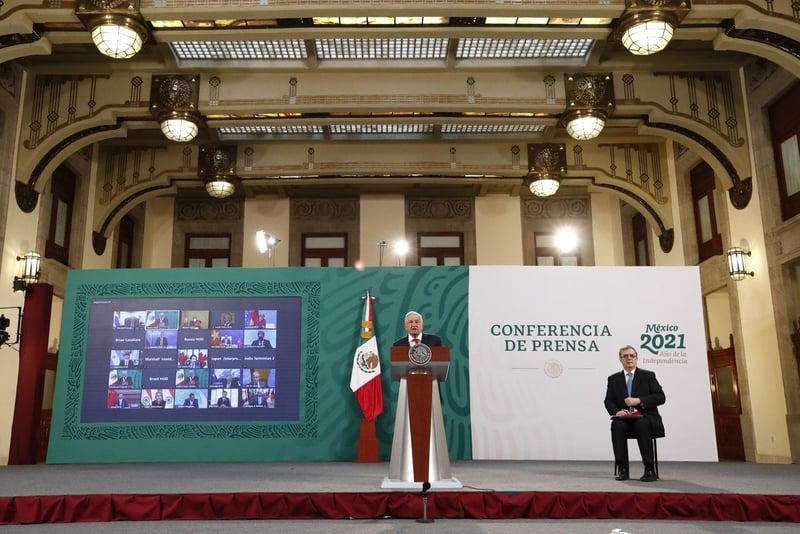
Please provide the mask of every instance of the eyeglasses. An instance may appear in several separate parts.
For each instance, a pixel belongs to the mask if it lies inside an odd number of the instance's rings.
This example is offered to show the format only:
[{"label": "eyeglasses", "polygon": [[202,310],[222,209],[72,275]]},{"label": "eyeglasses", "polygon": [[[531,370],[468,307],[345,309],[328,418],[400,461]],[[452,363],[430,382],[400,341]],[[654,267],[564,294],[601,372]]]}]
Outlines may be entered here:
[{"label": "eyeglasses", "polygon": [[637,355],[633,354],[624,354],[619,357],[621,358],[637,358]]}]

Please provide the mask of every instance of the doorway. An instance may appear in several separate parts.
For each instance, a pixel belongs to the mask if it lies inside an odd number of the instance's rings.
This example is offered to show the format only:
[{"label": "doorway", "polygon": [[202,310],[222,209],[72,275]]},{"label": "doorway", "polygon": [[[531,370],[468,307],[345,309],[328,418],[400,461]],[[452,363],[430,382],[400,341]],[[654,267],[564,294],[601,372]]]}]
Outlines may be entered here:
[{"label": "doorway", "polygon": [[708,351],[708,362],[718,455],[720,460],[746,461],[741,425],[741,415],[742,411],[738,385],[738,377],[735,358],[735,352],[732,335],[730,335],[730,347]]}]

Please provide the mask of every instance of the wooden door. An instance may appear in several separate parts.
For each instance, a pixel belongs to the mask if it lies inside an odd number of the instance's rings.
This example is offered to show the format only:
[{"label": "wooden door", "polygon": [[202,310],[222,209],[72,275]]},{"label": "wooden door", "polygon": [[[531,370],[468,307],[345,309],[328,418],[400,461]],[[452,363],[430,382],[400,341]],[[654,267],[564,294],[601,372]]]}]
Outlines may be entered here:
[{"label": "wooden door", "polygon": [[710,380],[718,455],[720,460],[726,460],[745,461],[745,456],[740,417],[742,412],[738,384],[738,379],[732,335],[729,348],[708,351],[709,376]]}]

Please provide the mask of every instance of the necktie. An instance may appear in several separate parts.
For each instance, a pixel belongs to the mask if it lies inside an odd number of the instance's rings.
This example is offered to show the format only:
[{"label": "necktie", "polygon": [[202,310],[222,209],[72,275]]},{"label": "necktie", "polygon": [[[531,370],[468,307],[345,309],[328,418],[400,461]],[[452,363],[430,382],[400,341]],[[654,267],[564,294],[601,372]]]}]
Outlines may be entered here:
[{"label": "necktie", "polygon": [[414,338],[413,340],[414,344],[418,344],[420,340],[418,338]]},{"label": "necktie", "polygon": [[[632,378],[633,374],[629,371],[627,374],[627,380],[626,382],[628,397],[632,397]],[[632,412],[634,408],[630,407],[629,406],[629,411]]]}]

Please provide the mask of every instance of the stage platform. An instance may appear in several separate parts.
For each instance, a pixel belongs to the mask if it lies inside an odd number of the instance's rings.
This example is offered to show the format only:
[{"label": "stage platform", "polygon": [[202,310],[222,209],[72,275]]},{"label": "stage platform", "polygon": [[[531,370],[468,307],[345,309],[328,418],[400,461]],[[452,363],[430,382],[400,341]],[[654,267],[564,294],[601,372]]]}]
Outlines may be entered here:
[{"label": "stage platform", "polygon": [[[423,498],[419,491],[383,490],[381,484],[388,472],[388,463],[191,463],[179,464],[136,464],[0,466],[0,524],[38,524],[119,521],[191,521],[273,519],[412,519],[422,517]],[[660,462],[660,480],[654,483],[638,482],[640,465],[632,464],[632,480],[621,482],[614,480],[612,462],[467,461],[452,463],[452,473],[465,486],[459,490],[435,490],[427,493],[428,516],[436,519],[513,520],[552,519],[783,523],[796,527],[800,520],[800,465],[720,463]]]}]

